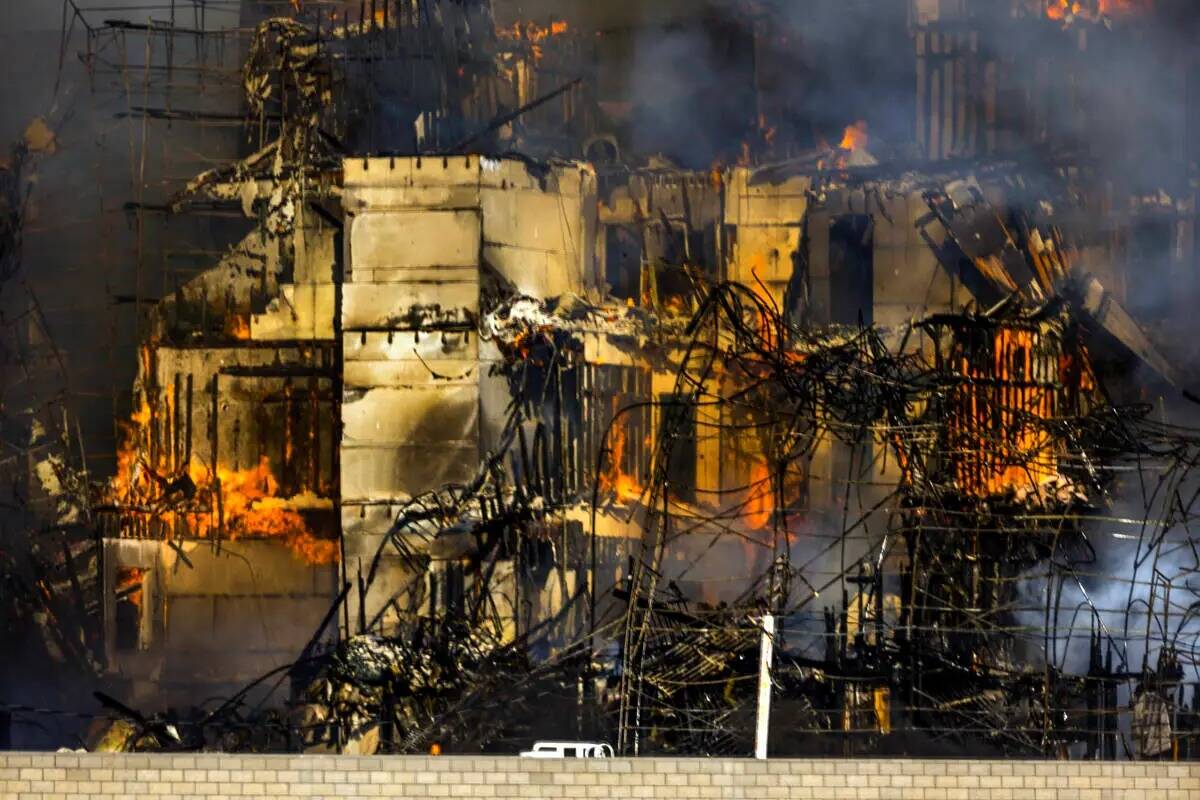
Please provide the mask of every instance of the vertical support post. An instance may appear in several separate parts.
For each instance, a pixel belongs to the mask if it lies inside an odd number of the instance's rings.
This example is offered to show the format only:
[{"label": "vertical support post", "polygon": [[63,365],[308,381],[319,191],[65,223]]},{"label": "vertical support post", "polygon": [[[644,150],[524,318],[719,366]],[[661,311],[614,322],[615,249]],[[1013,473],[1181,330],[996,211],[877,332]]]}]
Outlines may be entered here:
[{"label": "vertical support post", "polygon": [[762,634],[761,638],[756,721],[755,759],[766,759],[768,739],[771,696],[771,671],[773,660],[773,645],[776,618],[772,615],[765,615],[761,621]]}]

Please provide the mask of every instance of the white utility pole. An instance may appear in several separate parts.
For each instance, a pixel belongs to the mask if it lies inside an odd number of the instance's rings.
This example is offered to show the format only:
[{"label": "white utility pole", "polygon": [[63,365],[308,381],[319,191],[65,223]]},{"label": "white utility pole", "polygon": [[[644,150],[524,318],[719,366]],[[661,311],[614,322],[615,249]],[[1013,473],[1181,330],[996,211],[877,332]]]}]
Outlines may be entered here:
[{"label": "white utility pole", "polygon": [[773,660],[773,642],[775,631],[775,616],[766,614],[761,621],[762,633],[761,637],[757,705],[755,759],[767,759],[767,750],[771,697],[771,672]]}]

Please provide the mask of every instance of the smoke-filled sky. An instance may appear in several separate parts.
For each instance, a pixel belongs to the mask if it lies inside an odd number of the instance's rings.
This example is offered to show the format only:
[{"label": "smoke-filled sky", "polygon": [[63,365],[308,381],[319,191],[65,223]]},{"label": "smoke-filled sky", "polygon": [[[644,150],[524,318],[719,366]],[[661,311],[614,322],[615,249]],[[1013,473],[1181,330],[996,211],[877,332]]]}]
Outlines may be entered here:
[{"label": "smoke-filled sky", "polygon": [[[94,41],[95,70],[90,74],[82,60],[89,47],[82,23],[68,21],[68,37],[63,37],[63,3],[58,0],[2,0],[0,10],[0,161],[4,161],[33,118],[43,117],[57,137],[54,153],[35,157],[25,168],[31,181],[24,210],[23,262],[27,285],[6,284],[0,296],[7,319],[17,318],[36,301],[67,372],[65,392],[82,423],[90,470],[105,475],[115,464],[114,420],[128,415],[137,341],[135,305],[126,300],[137,293],[153,299],[174,289],[157,227],[145,237],[146,246],[138,256],[135,220],[123,209],[129,201],[162,202],[166,177],[182,178],[237,154],[216,131],[198,140],[193,127],[148,126],[146,172],[135,171],[133,153],[140,150],[141,128],[117,115],[133,104],[157,105],[161,95],[155,88],[123,94],[142,75],[123,76],[117,68],[123,56],[112,35]],[[160,0],[124,0],[120,3],[75,0],[93,26],[111,18],[139,22],[169,18],[171,3]],[[4,395],[10,411],[18,414],[27,402],[50,402],[60,389],[53,374],[49,383],[31,389],[35,397]],[[235,27],[240,15],[234,3],[208,3],[205,28]],[[133,36],[127,58],[135,67],[145,58],[141,37]],[[238,93],[210,83],[207,101],[218,102],[223,91],[237,109]],[[170,152],[179,175],[167,176],[162,156]],[[164,56],[161,37],[150,57],[156,62]],[[189,14],[178,16],[179,25],[195,25]],[[189,55],[187,50],[177,57],[182,64]]]},{"label": "smoke-filled sky", "polygon": [[[869,122],[872,151],[885,159],[914,153],[916,65],[910,33],[910,0],[605,0],[495,0],[498,20],[566,18],[574,29],[598,36],[600,95],[634,109],[624,124],[635,158],[659,152],[686,166],[706,169],[714,160],[731,161],[760,116],[798,149],[837,139],[843,127],[861,119]],[[56,339],[68,357],[81,411],[93,432],[101,433],[122,410],[133,369],[134,328],[131,308],[112,305],[115,296],[168,294],[172,280],[143,266],[139,287],[132,222],[120,209],[130,199],[161,200],[166,186],[152,168],[139,187],[132,171],[130,139],[140,135],[115,115],[125,103],[121,76],[101,69],[92,80],[78,59],[86,44],[78,25],[66,46],[59,82],[61,3],[56,0],[2,0],[0,9],[0,142],[14,142],[34,116],[45,115],[59,135],[58,152],[39,166],[40,179],[32,196],[26,254]],[[1003,0],[975,3],[979,47],[1018,69],[1032,69],[1048,53],[1058,53],[1080,66],[1067,77],[1047,68],[1039,79],[1049,85],[1035,125],[1006,120],[1007,104],[998,109],[1001,123],[1018,127],[1015,144],[1037,147],[1043,135],[1088,152],[1099,175],[1146,194],[1165,188],[1165,213],[1174,214],[1187,183],[1187,160],[1194,152],[1196,112],[1194,21],[1200,13],[1193,2],[1156,0],[1154,13],[1119,19],[1110,27],[1088,23],[1011,27]],[[1182,296],[1169,248],[1139,248],[1129,292],[1150,315]],[[237,147],[189,141],[187,126],[149,126],[150,152],[180,156],[170,179],[185,178],[192,157],[197,172]],[[165,0],[76,0],[94,22],[112,17],[141,21],[166,18],[172,5]],[[207,28],[234,26],[240,19],[239,5],[231,1],[207,3]],[[111,44],[102,56],[115,64],[122,56]],[[921,12],[956,4],[919,2]],[[94,447],[98,455],[112,448],[100,437]],[[760,98],[753,89],[756,81],[767,90]],[[237,110],[236,85],[229,103]]]}]

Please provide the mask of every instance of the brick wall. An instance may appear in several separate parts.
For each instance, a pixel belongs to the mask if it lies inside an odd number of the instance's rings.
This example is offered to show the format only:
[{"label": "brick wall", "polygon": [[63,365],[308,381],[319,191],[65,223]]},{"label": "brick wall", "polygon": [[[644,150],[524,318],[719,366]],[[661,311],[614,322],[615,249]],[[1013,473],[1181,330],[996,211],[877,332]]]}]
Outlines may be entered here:
[{"label": "brick wall", "polygon": [[488,757],[381,757],[55,754],[0,753],[0,800],[97,800],[101,798],[193,798],[266,797],[311,798],[353,797],[448,798],[500,797],[521,798],[801,798],[840,800],[1110,800],[1177,800],[1200,797],[1200,764],[987,761],[832,760],[620,759],[601,761],[542,761]]}]

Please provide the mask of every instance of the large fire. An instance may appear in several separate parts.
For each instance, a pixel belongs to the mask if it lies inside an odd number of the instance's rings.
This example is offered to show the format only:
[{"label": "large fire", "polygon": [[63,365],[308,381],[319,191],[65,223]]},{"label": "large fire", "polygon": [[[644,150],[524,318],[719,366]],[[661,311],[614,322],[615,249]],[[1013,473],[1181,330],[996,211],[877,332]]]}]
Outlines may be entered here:
[{"label": "large fire", "polygon": [[254,467],[234,470],[218,465],[215,472],[193,458],[186,469],[172,475],[163,456],[157,465],[151,465],[146,455],[152,412],[144,397],[123,431],[117,463],[117,473],[109,485],[109,500],[120,509],[123,518],[135,518],[148,523],[147,528],[168,538],[181,531],[198,538],[220,537],[228,539],[281,539],[299,557],[315,566],[335,563],[340,557],[337,542],[317,537],[308,527],[300,508],[328,508],[330,503],[310,493],[288,498],[280,497],[280,486],[272,471],[269,459],[264,455]]},{"label": "large fire", "polygon": [[[1058,458],[1045,422],[1055,417],[1057,392],[1034,379],[1040,374],[1039,355],[1039,332],[1005,327],[994,332],[990,358],[973,359],[964,353],[959,356],[958,370],[967,381],[954,392],[955,412],[949,419],[956,452],[955,471],[957,485],[966,492],[982,497],[997,496],[1013,491],[1027,491],[1058,477]],[[1060,362],[1052,366],[1061,370]]]}]

